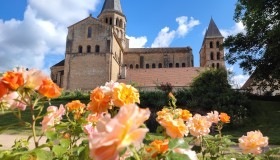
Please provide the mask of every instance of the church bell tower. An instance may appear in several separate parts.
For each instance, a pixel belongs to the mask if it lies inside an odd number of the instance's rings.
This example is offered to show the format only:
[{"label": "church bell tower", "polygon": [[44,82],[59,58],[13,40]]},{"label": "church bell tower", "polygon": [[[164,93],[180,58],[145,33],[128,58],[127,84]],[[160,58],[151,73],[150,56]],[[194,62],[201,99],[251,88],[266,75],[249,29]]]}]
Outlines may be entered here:
[{"label": "church bell tower", "polygon": [[213,19],[211,18],[209,25],[206,31],[202,45],[200,52],[200,67],[207,67],[218,68],[225,67],[224,54],[224,50],[221,46],[223,42],[224,37],[223,37]]},{"label": "church bell tower", "polygon": [[98,16],[98,19],[104,23],[108,24],[112,26],[117,36],[121,42],[123,47],[126,48],[127,46],[127,40],[125,36],[126,34],[126,22],[127,24],[126,16],[123,14],[121,5],[120,0],[105,0],[101,12]]}]

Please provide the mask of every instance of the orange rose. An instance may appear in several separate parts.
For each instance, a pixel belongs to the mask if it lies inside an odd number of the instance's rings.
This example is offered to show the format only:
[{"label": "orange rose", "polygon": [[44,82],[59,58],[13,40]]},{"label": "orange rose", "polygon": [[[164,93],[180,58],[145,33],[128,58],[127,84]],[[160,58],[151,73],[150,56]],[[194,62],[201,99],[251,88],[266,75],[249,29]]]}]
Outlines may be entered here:
[{"label": "orange rose", "polygon": [[125,83],[121,83],[116,87],[114,89],[113,98],[113,102],[115,106],[120,107],[124,105],[138,103],[140,103],[138,90],[133,87],[129,85],[123,84]]},{"label": "orange rose", "polygon": [[154,140],[154,141],[150,143],[149,147],[146,148],[146,151],[150,153],[152,153],[152,158],[155,158],[158,154],[162,154],[166,152],[168,150],[168,146],[169,140],[167,139],[163,140]]},{"label": "orange rose", "polygon": [[110,96],[104,93],[101,88],[97,87],[98,88],[94,89],[90,96],[90,99],[91,101],[88,105],[87,109],[91,111],[93,113],[98,113],[98,114],[103,112],[107,112],[107,111],[110,107]]},{"label": "orange rose", "polygon": [[24,81],[22,73],[13,72],[9,71],[10,72],[7,72],[3,75],[2,82],[6,84],[8,88],[12,90],[16,90],[21,86],[23,86],[24,82]]},{"label": "orange rose", "polygon": [[193,116],[192,115],[188,110],[182,110],[182,111],[180,115],[180,119],[181,118],[185,121],[186,121]]},{"label": "orange rose", "polygon": [[238,139],[239,143],[239,147],[243,150],[241,151],[246,154],[251,153],[256,154],[260,154],[262,151],[261,147],[266,147],[268,144],[268,137],[263,137],[263,134],[259,131],[250,131],[252,132],[247,132],[247,135],[242,137]]},{"label": "orange rose", "polygon": [[167,135],[168,135],[172,138],[182,138],[188,134],[188,129],[183,120],[181,119],[173,119],[172,115],[171,114],[167,114],[162,120],[158,121],[159,122],[161,126],[163,126],[166,130]]},{"label": "orange rose", "polygon": [[6,94],[7,94],[9,90],[8,91],[8,87],[7,89],[5,85],[1,80],[0,82],[0,99]]},{"label": "orange rose", "polygon": [[60,96],[61,95],[61,91],[62,89],[58,87],[54,82],[53,84],[53,81],[49,79],[44,79],[46,80],[42,80],[42,83],[40,87],[39,88],[38,92],[44,96],[48,98],[56,98]]},{"label": "orange rose", "polygon": [[220,113],[219,118],[220,116],[220,121],[222,121],[224,123],[229,123],[230,121],[230,116],[229,116],[225,113]]},{"label": "orange rose", "polygon": [[71,102],[66,104],[67,109],[71,112],[71,111],[78,110],[85,108],[85,104],[81,103],[80,100],[75,100]]}]

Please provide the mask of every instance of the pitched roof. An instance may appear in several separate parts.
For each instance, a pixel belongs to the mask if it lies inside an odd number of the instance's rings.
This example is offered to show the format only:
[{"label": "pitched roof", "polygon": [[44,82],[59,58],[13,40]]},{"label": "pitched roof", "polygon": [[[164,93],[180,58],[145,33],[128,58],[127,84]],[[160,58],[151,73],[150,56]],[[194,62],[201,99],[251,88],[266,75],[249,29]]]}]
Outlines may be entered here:
[{"label": "pitched roof", "polygon": [[187,52],[191,52],[193,50],[189,47],[175,47],[177,48],[173,47],[175,48],[129,48],[125,50],[125,53],[175,53],[182,52],[180,53],[184,52],[183,53]]},{"label": "pitched roof", "polygon": [[63,60],[52,66],[52,67],[63,66],[64,66],[65,62],[64,58]]},{"label": "pitched roof", "polygon": [[111,11],[115,12],[118,12],[122,14],[122,10],[120,0],[105,0],[105,1],[102,8],[101,13],[104,12],[108,12],[106,11],[113,12]]},{"label": "pitched roof", "polygon": [[205,34],[205,38],[222,37],[223,37],[218,28],[213,19],[211,18],[209,25]]},{"label": "pitched roof", "polygon": [[156,84],[166,83],[168,82],[172,84],[172,86],[177,87],[181,87],[190,86],[195,77],[197,77],[201,71],[202,71],[206,68],[198,67],[188,67],[186,68],[162,68],[142,69],[127,69],[127,72],[126,77],[127,78],[118,80],[120,82],[126,83],[128,84],[132,82],[135,82],[140,86],[156,87]]}]

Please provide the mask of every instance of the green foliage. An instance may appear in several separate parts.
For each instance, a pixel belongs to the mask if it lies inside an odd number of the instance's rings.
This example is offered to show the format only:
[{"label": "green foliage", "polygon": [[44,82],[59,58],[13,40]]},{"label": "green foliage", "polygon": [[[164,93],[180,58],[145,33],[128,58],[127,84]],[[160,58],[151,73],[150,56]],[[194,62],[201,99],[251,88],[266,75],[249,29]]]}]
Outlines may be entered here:
[{"label": "green foliage", "polygon": [[75,100],[88,100],[90,96],[90,92],[79,90],[76,90],[72,91],[63,91],[60,97],[56,98],[56,100],[70,100],[68,101]]},{"label": "green foliage", "polygon": [[230,64],[239,63],[240,67],[246,72],[253,73],[254,79],[258,82],[262,89],[266,88],[266,86],[270,86],[272,91],[273,90],[279,89],[280,71],[280,54],[279,50],[280,46],[280,22],[279,24],[280,18],[279,10],[280,4],[280,0],[256,0],[252,1],[242,0],[238,0],[236,5],[235,14],[234,18],[236,22],[242,22],[246,28],[246,32],[237,34],[238,35],[232,35],[225,39],[224,46],[229,49],[226,55],[226,59]]}]

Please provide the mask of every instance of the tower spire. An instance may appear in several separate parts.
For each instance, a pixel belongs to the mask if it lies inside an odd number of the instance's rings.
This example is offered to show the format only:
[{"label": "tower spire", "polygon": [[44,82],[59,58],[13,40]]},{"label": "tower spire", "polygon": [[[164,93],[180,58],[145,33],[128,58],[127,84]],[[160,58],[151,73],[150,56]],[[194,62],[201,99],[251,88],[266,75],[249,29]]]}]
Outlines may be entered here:
[{"label": "tower spire", "polygon": [[212,38],[217,37],[215,38],[223,37],[214,21],[212,17],[211,18],[209,25],[205,34],[205,38]]},{"label": "tower spire", "polygon": [[123,14],[121,6],[120,0],[105,0],[105,1],[104,3],[100,14],[104,12],[118,12],[119,14]]}]

